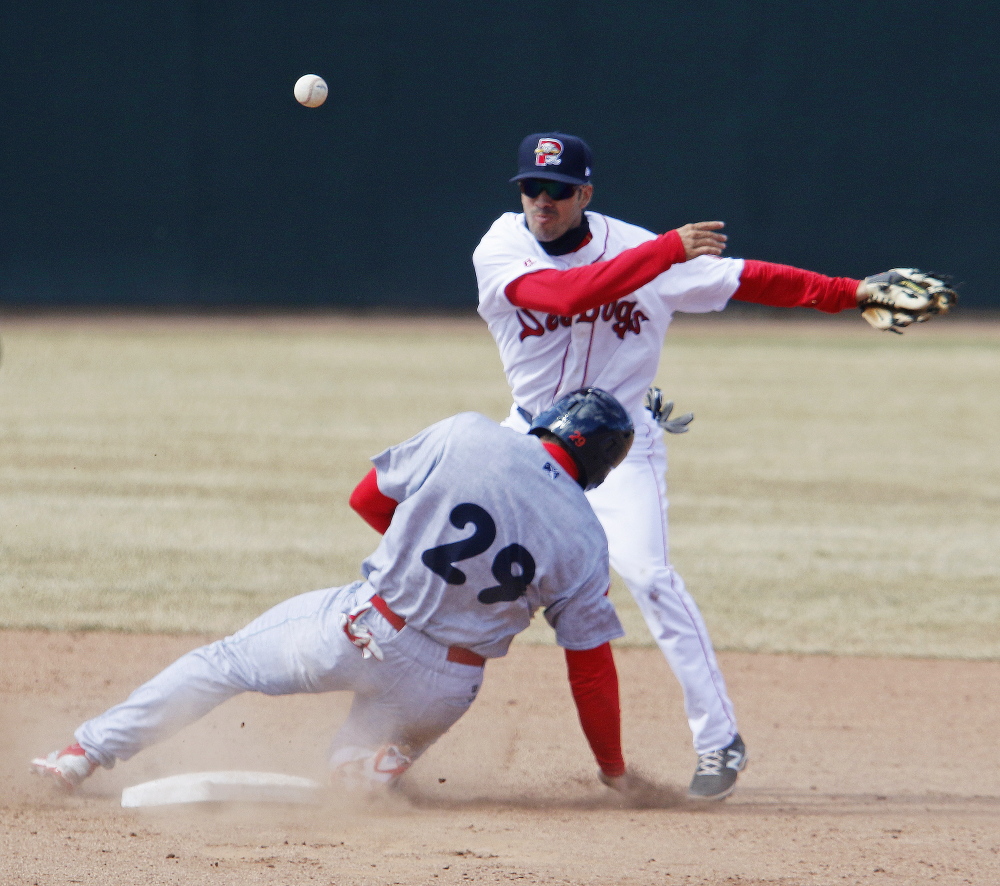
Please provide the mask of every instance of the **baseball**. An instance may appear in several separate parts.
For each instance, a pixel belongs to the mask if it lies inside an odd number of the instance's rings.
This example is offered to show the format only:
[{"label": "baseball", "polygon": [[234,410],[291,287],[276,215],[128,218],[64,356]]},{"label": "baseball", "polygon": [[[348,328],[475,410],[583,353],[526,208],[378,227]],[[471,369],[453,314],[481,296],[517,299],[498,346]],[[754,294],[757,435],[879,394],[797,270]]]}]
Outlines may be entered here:
[{"label": "baseball", "polygon": [[312,108],[321,106],[326,100],[328,93],[328,87],[323,78],[314,74],[305,74],[296,81],[294,88],[294,94],[297,101],[304,106]]}]

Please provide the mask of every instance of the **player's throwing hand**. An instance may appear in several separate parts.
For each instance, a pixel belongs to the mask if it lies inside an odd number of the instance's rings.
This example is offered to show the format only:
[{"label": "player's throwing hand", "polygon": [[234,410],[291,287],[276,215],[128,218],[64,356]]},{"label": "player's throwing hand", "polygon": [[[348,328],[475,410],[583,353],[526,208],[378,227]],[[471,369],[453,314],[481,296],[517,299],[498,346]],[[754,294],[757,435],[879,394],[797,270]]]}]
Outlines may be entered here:
[{"label": "player's throwing hand", "polygon": [[727,235],[720,233],[725,224],[720,221],[707,221],[709,222],[689,223],[677,229],[684,247],[687,260],[703,255],[721,255],[726,245]]}]

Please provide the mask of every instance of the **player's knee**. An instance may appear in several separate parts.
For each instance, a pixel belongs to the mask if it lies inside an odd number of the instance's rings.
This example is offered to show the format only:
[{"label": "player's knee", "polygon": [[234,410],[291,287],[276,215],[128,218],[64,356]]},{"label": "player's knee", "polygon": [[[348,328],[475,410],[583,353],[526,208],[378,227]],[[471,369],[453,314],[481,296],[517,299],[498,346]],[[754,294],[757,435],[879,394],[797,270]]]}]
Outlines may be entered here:
[{"label": "player's knee", "polygon": [[616,570],[631,592],[635,595],[647,596],[658,587],[669,587],[669,569],[658,565],[630,563],[619,568],[616,564]]},{"label": "player's knee", "polygon": [[647,601],[652,604],[671,605],[688,596],[682,578],[669,566],[660,566],[635,566],[618,572],[640,607]]}]

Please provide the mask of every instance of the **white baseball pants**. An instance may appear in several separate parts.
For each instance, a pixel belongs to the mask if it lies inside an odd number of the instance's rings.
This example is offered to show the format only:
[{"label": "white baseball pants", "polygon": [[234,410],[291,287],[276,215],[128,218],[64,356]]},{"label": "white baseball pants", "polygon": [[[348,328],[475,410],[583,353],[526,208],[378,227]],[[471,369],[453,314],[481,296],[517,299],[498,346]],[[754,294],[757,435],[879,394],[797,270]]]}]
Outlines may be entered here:
[{"label": "white baseball pants", "polygon": [[89,757],[107,768],[176,732],[235,695],[248,690],[273,695],[349,690],[355,693],[350,714],[333,739],[329,754],[331,767],[378,753],[386,744],[404,747],[413,761],[465,713],[478,694],[484,669],[446,660],[447,648],[408,626],[397,632],[374,608],[360,616],[356,622],[371,631],[384,655],[384,661],[363,658],[361,650],[350,642],[340,626],[340,615],[371,596],[371,587],[359,581],[351,585],[302,594],[278,604],[233,635],[187,653],[135,691],[125,701],[79,727],[74,735]]}]

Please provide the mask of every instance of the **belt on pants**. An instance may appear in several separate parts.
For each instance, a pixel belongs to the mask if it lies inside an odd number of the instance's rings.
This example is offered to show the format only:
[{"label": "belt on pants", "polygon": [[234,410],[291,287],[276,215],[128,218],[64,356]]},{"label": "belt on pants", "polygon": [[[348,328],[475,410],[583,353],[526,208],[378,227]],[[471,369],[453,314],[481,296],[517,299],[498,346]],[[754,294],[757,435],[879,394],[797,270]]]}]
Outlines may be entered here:
[{"label": "belt on pants", "polygon": [[[451,662],[478,667],[483,667],[486,661],[484,657],[468,649],[457,646],[450,646],[447,650],[447,660]],[[393,612],[382,598],[376,594],[371,599],[372,606],[398,631],[402,629],[406,623],[405,619]]]},{"label": "belt on pants", "polygon": [[516,410],[521,417],[530,425],[533,420],[532,414],[522,407],[517,404]]}]

